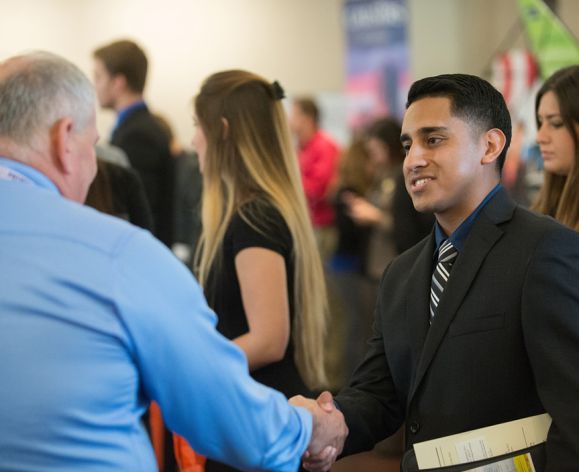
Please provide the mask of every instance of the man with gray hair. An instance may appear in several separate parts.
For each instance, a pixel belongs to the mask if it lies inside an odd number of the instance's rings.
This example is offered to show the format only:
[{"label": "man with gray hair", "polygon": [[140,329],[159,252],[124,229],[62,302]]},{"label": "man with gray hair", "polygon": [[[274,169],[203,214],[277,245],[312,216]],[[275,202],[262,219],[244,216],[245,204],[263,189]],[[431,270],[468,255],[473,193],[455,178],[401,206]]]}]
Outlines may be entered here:
[{"label": "man with gray hair", "polygon": [[81,205],[96,171],[94,145],[98,138],[95,121],[95,97],[91,84],[77,67],[58,56],[38,52],[8,59],[0,67],[0,330],[0,470],[156,471],[152,449],[140,419],[150,400],[158,401],[170,428],[185,437],[198,452],[245,470],[295,471],[306,448],[335,456],[343,431],[338,426],[341,414],[309,406],[310,411],[289,405],[282,395],[251,380],[245,358],[241,351],[215,331],[216,318],[205,303],[201,290],[187,269],[164,246],[145,231]]}]

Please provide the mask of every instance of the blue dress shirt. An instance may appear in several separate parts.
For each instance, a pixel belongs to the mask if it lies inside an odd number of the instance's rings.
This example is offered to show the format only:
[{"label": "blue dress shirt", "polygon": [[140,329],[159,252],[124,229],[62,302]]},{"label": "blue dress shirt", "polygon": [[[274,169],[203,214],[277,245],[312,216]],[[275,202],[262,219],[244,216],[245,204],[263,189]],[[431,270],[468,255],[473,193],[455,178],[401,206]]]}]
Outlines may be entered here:
[{"label": "blue dress shirt", "polygon": [[142,99],[124,108],[118,112],[115,124],[111,132],[111,137],[115,131],[126,119],[133,111],[142,108],[148,108],[146,104]]},{"label": "blue dress shirt", "polygon": [[[452,244],[457,250],[459,254],[464,249],[464,245],[477,216],[490,199],[498,192],[503,186],[499,183],[491,190],[479,205],[457,229],[448,237],[441,228],[438,222],[435,223],[435,243],[434,260],[437,259],[439,249],[443,242],[448,238]],[[433,271],[434,269],[435,263],[433,266]]]},{"label": "blue dress shirt", "polygon": [[245,470],[296,471],[312,432],[312,417],[306,410],[289,406],[283,395],[252,380],[242,351],[215,331],[216,317],[206,304],[202,291],[186,267],[146,231],[63,198],[50,180],[30,167],[0,157],[0,164],[24,175],[27,181],[0,181],[0,471],[156,471],[156,464],[150,443],[140,418],[151,400],[159,402],[168,427],[185,437],[196,451]]}]

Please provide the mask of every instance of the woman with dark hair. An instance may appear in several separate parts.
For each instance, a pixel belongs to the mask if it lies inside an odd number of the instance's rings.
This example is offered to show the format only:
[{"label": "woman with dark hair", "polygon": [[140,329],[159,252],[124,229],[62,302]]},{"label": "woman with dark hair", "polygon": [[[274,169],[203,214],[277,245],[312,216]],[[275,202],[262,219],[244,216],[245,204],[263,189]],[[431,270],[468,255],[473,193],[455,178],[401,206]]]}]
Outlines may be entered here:
[{"label": "woman with dark hair", "polygon": [[377,282],[381,276],[384,269],[390,260],[415,244],[432,230],[433,218],[431,214],[420,214],[414,208],[405,187],[402,165],[404,158],[404,151],[400,142],[401,125],[393,118],[387,117],[375,121],[368,129],[366,135],[366,148],[370,157],[370,163],[374,184],[366,196],[360,196],[352,194],[345,194],[343,199],[348,207],[348,212],[353,221],[359,225],[370,226],[372,229],[364,266],[364,272],[371,279]]},{"label": "woman with dark hair", "polygon": [[[364,143],[368,158],[368,169],[373,182],[365,195],[349,192],[344,193],[341,198],[347,208],[347,214],[356,226],[370,230],[365,242],[365,252],[362,267],[363,277],[359,280],[357,294],[343,293],[346,300],[356,296],[357,311],[348,313],[349,323],[346,368],[350,373],[357,366],[366,350],[366,343],[371,333],[372,316],[380,279],[385,268],[393,258],[418,242],[431,231],[434,217],[430,214],[421,214],[416,211],[406,190],[402,168],[405,154],[400,141],[401,129],[400,125],[394,118],[386,117],[373,122],[366,131]],[[402,452],[402,432],[400,431],[379,445],[383,454],[398,454]],[[344,300],[344,307],[350,305]]]},{"label": "woman with dark hair", "polygon": [[579,232],[579,64],[556,71],[543,85],[537,94],[535,110],[538,131],[536,140],[539,145],[544,164],[544,181],[537,200],[533,206],[534,210],[549,215]]}]

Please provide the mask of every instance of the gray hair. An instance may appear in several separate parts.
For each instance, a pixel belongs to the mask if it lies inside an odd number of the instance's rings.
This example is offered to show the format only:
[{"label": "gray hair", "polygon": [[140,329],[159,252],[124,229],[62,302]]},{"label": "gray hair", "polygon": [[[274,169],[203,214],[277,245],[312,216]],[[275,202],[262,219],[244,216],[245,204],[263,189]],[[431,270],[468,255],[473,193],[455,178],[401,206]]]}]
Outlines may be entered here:
[{"label": "gray hair", "polygon": [[68,117],[72,119],[77,132],[85,129],[94,113],[96,102],[94,88],[88,79],[78,67],[61,57],[47,52],[37,51],[13,58],[23,62],[0,79],[0,137],[6,137],[19,145],[32,146],[36,138],[61,118]]}]

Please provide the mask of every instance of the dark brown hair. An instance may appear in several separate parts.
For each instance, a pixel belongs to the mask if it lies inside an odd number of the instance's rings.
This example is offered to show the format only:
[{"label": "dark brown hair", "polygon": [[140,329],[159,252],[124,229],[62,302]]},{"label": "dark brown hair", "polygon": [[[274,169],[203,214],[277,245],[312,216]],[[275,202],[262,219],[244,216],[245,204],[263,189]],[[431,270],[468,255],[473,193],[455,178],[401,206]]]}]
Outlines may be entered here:
[{"label": "dark brown hair", "polygon": [[105,67],[111,76],[121,75],[126,78],[127,85],[131,91],[138,93],[143,93],[146,81],[148,66],[147,58],[143,50],[135,43],[129,40],[120,40],[99,48],[94,51],[93,56],[102,61]]},{"label": "dark brown hair", "polygon": [[320,113],[319,108],[316,103],[312,98],[306,97],[300,97],[295,99],[294,99],[293,103],[298,106],[302,113],[311,118],[315,122],[316,126],[319,125],[320,117]]},{"label": "dark brown hair", "polygon": [[537,200],[533,205],[533,209],[545,214],[552,216],[567,226],[579,231],[579,138],[575,127],[579,124],[579,64],[561,69],[548,78],[538,92],[535,104],[535,115],[538,127],[538,110],[541,99],[548,92],[554,92],[559,105],[561,118],[565,127],[569,131],[575,142],[575,150],[574,163],[569,176],[558,175],[545,171],[544,176],[544,182]]},{"label": "dark brown hair", "polygon": [[374,121],[369,127],[367,133],[367,137],[377,139],[385,145],[388,151],[390,160],[394,166],[399,165],[403,163],[405,157],[405,153],[400,140],[401,130],[401,126],[399,122],[393,118],[389,117],[385,117]]},{"label": "dark brown hair", "polygon": [[462,119],[470,125],[472,130],[485,131],[496,128],[502,131],[506,138],[505,146],[497,159],[497,171],[501,173],[511,140],[512,132],[511,118],[505,101],[500,92],[487,81],[477,76],[465,74],[444,74],[419,80],[413,83],[408,94],[407,108],[414,102],[422,98],[431,97],[445,97],[449,99],[451,104],[451,114]]}]

